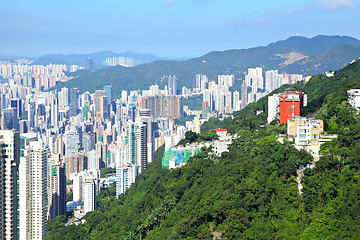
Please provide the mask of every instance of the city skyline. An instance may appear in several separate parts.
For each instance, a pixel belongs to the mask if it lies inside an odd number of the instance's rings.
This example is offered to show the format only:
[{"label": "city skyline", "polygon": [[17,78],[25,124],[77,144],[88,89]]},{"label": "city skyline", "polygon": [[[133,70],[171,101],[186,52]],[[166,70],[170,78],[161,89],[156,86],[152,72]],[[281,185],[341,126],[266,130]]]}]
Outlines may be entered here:
[{"label": "city skyline", "polygon": [[233,0],[223,2],[211,0],[157,0],[155,1],[110,1],[104,2],[86,1],[80,1],[45,2],[37,1],[18,3],[4,2],[0,16],[1,21],[5,23],[0,28],[3,37],[0,41],[0,55],[38,56],[53,53],[68,54],[72,53],[81,54],[107,50],[122,52],[129,50],[142,53],[151,53],[160,57],[195,57],[217,50],[238,49],[247,48],[263,45],[298,34],[307,37],[313,37],[319,34],[328,35],[343,35],[360,38],[359,34],[354,27],[353,21],[360,16],[360,1],[346,0],[285,1],[281,0],[276,2],[256,1],[249,3],[243,3]]}]

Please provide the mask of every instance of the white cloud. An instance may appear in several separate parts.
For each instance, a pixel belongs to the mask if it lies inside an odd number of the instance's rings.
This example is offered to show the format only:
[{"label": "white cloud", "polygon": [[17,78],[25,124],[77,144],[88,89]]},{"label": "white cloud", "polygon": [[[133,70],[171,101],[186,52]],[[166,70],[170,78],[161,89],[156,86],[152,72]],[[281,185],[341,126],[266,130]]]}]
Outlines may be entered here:
[{"label": "white cloud", "polygon": [[258,18],[256,19],[255,19],[253,23],[256,24],[262,24],[267,22],[268,20],[269,22],[269,18]]},{"label": "white cloud", "polygon": [[316,3],[326,10],[331,11],[347,8],[351,8],[354,7],[352,0],[318,0]]},{"label": "white cloud", "polygon": [[309,6],[305,5],[301,6],[297,8],[294,8],[282,10],[278,10],[275,12],[276,14],[281,16],[282,15],[291,15],[302,12],[308,12],[310,11]]},{"label": "white cloud", "polygon": [[164,3],[165,6],[171,6],[175,4],[175,0],[166,0]]}]

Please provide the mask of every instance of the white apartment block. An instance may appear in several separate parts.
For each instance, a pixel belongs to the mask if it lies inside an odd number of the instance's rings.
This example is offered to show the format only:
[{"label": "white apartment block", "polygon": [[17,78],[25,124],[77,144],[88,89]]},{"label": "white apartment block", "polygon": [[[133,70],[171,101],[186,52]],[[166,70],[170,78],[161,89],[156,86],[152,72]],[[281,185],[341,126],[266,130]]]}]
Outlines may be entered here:
[{"label": "white apartment block", "polygon": [[120,194],[124,194],[127,189],[130,188],[131,184],[135,182],[135,178],[137,177],[138,173],[138,168],[136,165],[132,164],[128,165],[125,165],[116,169],[116,197],[117,199]]},{"label": "white apartment block", "polygon": [[279,98],[279,94],[275,94],[273,95],[268,97],[268,113],[267,122],[268,124],[272,122],[273,120],[277,119],[278,113],[279,115],[279,106],[280,102]]},{"label": "white apartment block", "polygon": [[96,204],[97,204],[96,200],[97,188],[96,179],[91,177],[86,177],[84,180],[84,211],[85,215],[86,213],[94,211],[96,208]]},{"label": "white apartment block", "polygon": [[360,89],[352,89],[347,91],[349,105],[352,107],[356,108],[360,108]]},{"label": "white apartment block", "polygon": [[47,198],[47,176],[48,178],[47,169],[47,151],[44,147],[42,141],[34,141],[30,142],[28,154],[27,165],[27,181],[29,184],[26,191],[26,200],[27,204],[26,217],[27,221],[26,222],[27,226],[26,227],[26,239],[42,239],[46,236],[47,228],[47,209],[48,205]]}]

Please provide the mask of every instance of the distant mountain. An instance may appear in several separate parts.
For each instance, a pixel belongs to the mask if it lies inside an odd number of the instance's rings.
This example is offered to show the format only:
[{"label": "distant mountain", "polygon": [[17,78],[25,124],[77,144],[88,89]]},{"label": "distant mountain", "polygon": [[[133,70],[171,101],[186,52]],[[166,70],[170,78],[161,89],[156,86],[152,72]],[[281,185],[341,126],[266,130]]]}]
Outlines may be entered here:
[{"label": "distant mountain", "polygon": [[346,36],[329,36],[319,35],[313,38],[309,38],[298,36],[288,38],[288,39],[269,44],[270,47],[287,48],[294,50],[302,54],[309,56],[314,56],[329,50],[340,45],[360,46],[360,41],[354,38]]},{"label": "distant mountain", "polygon": [[331,70],[337,70],[343,67],[347,63],[360,57],[360,41],[350,37],[328,36],[318,36],[313,38],[293,37],[264,46],[247,49],[237,49],[211,52],[201,57],[180,61],[166,61],[162,60],[140,65],[133,68],[116,67],[91,71],[81,71],[69,74],[75,78],[67,82],[58,84],[56,89],[64,86],[71,87],[76,87],[83,91],[93,91],[107,84],[112,84],[114,92],[113,96],[118,97],[121,90],[142,89],[146,89],[153,84],[157,84],[162,87],[166,84],[166,76],[171,75],[176,75],[179,79],[178,87],[183,86],[192,87],[194,78],[196,74],[205,74],[212,80],[217,81],[217,75],[224,74],[233,74],[238,78],[243,78],[246,72],[249,67],[261,67],[265,70],[274,69],[279,69],[280,72],[291,73],[300,73],[306,75],[312,75],[322,73]]},{"label": "distant mountain", "polygon": [[98,68],[105,67],[103,63],[107,57],[126,57],[133,58],[136,65],[141,64],[148,63],[154,61],[162,59],[151,54],[141,54],[129,51],[122,53],[116,53],[109,51],[101,51],[97,52],[88,54],[71,54],[67,55],[59,54],[51,54],[42,56],[36,59],[33,63],[34,65],[41,64],[60,63],[69,65],[74,64],[81,65],[85,65],[88,57],[93,57],[94,67]]}]

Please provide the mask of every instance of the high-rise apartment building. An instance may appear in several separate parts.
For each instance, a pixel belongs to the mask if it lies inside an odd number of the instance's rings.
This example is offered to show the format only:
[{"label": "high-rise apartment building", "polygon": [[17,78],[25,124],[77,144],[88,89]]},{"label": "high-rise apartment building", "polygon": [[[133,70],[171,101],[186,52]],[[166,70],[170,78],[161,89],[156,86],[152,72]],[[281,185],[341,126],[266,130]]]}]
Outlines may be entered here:
[{"label": "high-rise apartment building", "polygon": [[5,239],[5,226],[6,228],[5,221],[5,206],[6,202],[5,197],[5,162],[6,156],[5,145],[3,141],[1,139],[0,142],[0,220],[1,218],[0,225],[0,239]]},{"label": "high-rise apartment building", "polygon": [[225,113],[232,113],[233,109],[232,108],[232,95],[230,91],[226,91],[228,92],[225,92]]},{"label": "high-rise apartment building", "polygon": [[[29,143],[29,149],[27,157],[27,181],[28,185],[26,187],[26,201],[27,205],[26,210],[26,239],[42,239],[45,237],[47,229],[47,215],[48,211],[47,209],[48,205],[47,196],[47,181],[48,177],[47,166],[47,151],[44,147],[42,141],[34,141]],[[24,217],[23,214],[19,216]]]},{"label": "high-rise apartment building", "polygon": [[268,113],[267,122],[268,124],[272,122],[274,120],[278,118],[279,112],[280,111],[279,106],[279,94],[275,94],[273,95],[268,97]]},{"label": "high-rise apartment building", "polygon": [[88,57],[87,60],[87,66],[86,66],[88,70],[93,70],[94,69],[93,64],[93,58],[92,57]]},{"label": "high-rise apartment building", "polygon": [[248,69],[248,73],[245,77],[245,80],[247,87],[251,87],[252,89],[252,93],[254,94],[258,92],[258,89],[264,89],[264,81],[262,73],[262,68],[258,67],[256,68],[250,68]]},{"label": "high-rise apartment building", "polygon": [[104,86],[105,93],[107,97],[107,104],[111,104],[110,103],[112,100],[112,94],[111,96],[112,90],[112,85],[108,85]]},{"label": "high-rise apartment building", "polygon": [[120,194],[124,194],[127,189],[130,188],[131,184],[135,182],[135,178],[136,178],[138,173],[138,169],[136,165],[134,164],[129,164],[131,165],[126,165],[119,167],[117,167],[116,172],[116,197],[117,199]]},{"label": "high-rise apartment building", "polygon": [[270,71],[265,71],[265,88],[268,93],[269,93],[278,88],[282,85],[282,79],[281,75],[278,74],[278,70],[268,70]]},{"label": "high-rise apartment building", "polygon": [[58,95],[59,101],[59,106],[65,107],[69,106],[69,89],[65,87],[61,88],[61,90]]},{"label": "high-rise apartment building", "polygon": [[128,123],[127,132],[127,140],[126,144],[127,150],[127,162],[130,164],[136,164],[139,168],[139,173],[143,172],[147,167],[147,155],[148,157],[147,148],[147,125],[143,122],[141,118],[138,118],[136,122],[135,123],[131,122]]},{"label": "high-rise apartment building", "polygon": [[4,229],[4,239],[18,239],[18,212],[17,214],[18,206],[18,185],[17,187],[19,165],[20,161],[20,139],[19,132],[15,130],[0,130],[0,143],[2,143],[2,147],[3,151],[7,156],[3,155],[2,162],[4,171],[0,175],[2,175],[4,191],[5,203],[3,206],[4,214],[4,218],[0,219],[5,222]]},{"label": "high-rise apartment building", "polygon": [[109,109],[108,98],[107,96],[103,96],[99,98],[100,102],[100,113],[101,119],[104,119],[105,120],[109,118]]},{"label": "high-rise apartment building", "polygon": [[177,82],[178,78],[174,75],[175,76],[169,76],[168,79],[168,87],[169,95],[176,95],[177,93]]},{"label": "high-rise apartment building", "polygon": [[79,172],[74,175],[73,182],[73,201],[79,201],[84,202],[86,197],[85,196],[85,180],[87,179],[91,179],[94,181],[96,189],[96,195],[97,193],[98,187],[98,183],[100,176],[100,171],[98,170],[93,169],[89,170],[86,170]]},{"label": "high-rise apartment building", "polygon": [[142,98],[141,104],[142,108],[148,109],[150,110],[150,114],[151,116],[160,117],[181,117],[183,113],[183,109],[182,105],[181,98],[180,96],[170,96],[158,95],[156,96],[151,96]]},{"label": "high-rise apartment building", "polygon": [[237,90],[233,92],[233,110],[236,111],[237,111],[241,110],[241,106],[242,106],[240,99],[240,95],[239,90],[238,92]]},{"label": "high-rise apartment building", "polygon": [[103,117],[101,115],[101,105],[100,98],[106,96],[106,91],[104,90],[95,90],[95,92],[93,96],[93,100],[95,107],[95,116],[99,118]]},{"label": "high-rise apartment building", "polygon": [[70,88],[69,93],[69,108],[70,106],[69,112],[69,116],[75,116],[77,115],[78,107],[78,91],[80,91],[76,88]]},{"label": "high-rise apartment building", "polygon": [[60,215],[66,215],[66,184],[65,165],[59,162],[52,162],[47,166],[49,167],[48,172],[49,183],[48,190],[48,220],[55,218]]},{"label": "high-rise apartment building", "polygon": [[84,201],[84,213],[86,213],[91,212],[95,210],[97,206],[96,195],[97,197],[97,188],[96,179],[95,179],[91,177],[85,177],[83,185],[83,189],[84,197],[83,195]]},{"label": "high-rise apartment building", "polygon": [[234,75],[218,75],[218,85],[221,86],[226,86],[230,87],[234,85]]}]

